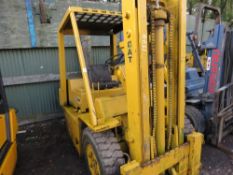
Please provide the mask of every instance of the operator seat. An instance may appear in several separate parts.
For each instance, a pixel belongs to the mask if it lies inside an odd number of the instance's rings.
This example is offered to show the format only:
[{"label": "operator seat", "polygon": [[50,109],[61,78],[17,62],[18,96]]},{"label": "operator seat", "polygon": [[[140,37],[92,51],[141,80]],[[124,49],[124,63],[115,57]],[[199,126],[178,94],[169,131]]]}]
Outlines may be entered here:
[{"label": "operator seat", "polygon": [[108,65],[104,64],[99,64],[95,65],[92,65],[88,67],[88,72],[91,86],[95,89],[101,89],[99,90],[114,88],[114,87],[118,87],[120,83],[117,81],[112,80],[111,72],[110,71]]}]

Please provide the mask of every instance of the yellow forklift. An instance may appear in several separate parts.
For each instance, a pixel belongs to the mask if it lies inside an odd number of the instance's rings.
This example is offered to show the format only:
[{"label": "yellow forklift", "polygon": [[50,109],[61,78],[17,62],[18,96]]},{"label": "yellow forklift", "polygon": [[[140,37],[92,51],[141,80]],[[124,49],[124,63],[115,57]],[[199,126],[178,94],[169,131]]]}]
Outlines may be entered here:
[{"label": "yellow forklift", "polygon": [[16,114],[14,109],[9,109],[7,102],[6,96],[3,85],[2,77],[0,71],[0,175],[13,175],[14,170],[15,168],[17,157],[16,132],[17,134],[18,128]]},{"label": "yellow forklift", "polygon": [[[69,7],[60,24],[58,31],[59,61],[60,78],[59,99],[65,115],[68,129],[74,145],[80,156],[84,156],[91,175],[158,175],[162,174],[181,175],[199,175],[201,166],[201,155],[203,139],[202,134],[195,132],[187,132],[185,128],[185,67],[186,45],[186,0],[122,0],[122,13],[112,11],[74,7]],[[103,64],[91,64],[91,59],[86,52],[80,37],[87,35],[107,36],[110,38],[111,52],[112,57]],[[73,35],[77,50],[81,73],[80,77],[68,77],[66,69],[65,36]],[[118,34],[123,33],[123,40],[118,42]]]}]

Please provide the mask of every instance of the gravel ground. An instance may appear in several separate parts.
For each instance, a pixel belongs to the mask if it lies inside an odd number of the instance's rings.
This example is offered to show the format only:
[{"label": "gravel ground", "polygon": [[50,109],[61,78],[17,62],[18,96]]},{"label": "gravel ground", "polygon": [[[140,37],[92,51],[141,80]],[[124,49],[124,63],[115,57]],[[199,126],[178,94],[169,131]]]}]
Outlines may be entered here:
[{"label": "gravel ground", "polygon": [[[233,175],[233,157],[231,157],[222,151],[216,148],[209,145],[204,145],[203,149],[202,162],[203,165],[202,172],[203,175]],[[225,145],[233,150],[233,135],[230,135],[223,141],[224,145]]]},{"label": "gravel ground", "polygon": [[[18,161],[15,173],[15,175],[88,175],[84,160],[79,159],[78,155],[75,150],[67,133],[64,120],[56,120],[37,124],[27,126],[20,129],[27,132],[18,135]],[[233,160],[223,152],[219,150],[214,147],[208,145],[204,145],[203,149],[202,160],[202,175],[233,175]],[[225,141],[227,145],[233,149],[233,137],[231,134]]]}]

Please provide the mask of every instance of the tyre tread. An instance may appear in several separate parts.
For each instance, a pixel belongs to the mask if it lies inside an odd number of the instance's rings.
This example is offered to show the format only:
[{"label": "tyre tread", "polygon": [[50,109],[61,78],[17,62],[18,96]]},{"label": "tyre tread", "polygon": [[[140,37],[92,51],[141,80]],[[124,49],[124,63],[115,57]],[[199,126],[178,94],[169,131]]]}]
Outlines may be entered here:
[{"label": "tyre tread", "polygon": [[94,145],[92,145],[96,151],[97,152],[96,156],[99,161],[101,170],[103,175],[115,175],[120,174],[120,166],[125,163],[125,160],[123,156],[123,153],[119,144],[113,133],[114,132],[108,131],[100,133],[96,133],[92,131],[88,128],[85,128],[83,132],[83,142],[85,147],[86,137],[88,137]]}]

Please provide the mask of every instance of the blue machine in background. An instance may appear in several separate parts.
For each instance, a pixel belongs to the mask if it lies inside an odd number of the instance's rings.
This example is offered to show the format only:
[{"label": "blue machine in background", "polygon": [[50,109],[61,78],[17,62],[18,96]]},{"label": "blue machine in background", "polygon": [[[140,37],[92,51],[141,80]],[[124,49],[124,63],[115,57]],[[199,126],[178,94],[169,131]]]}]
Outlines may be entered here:
[{"label": "blue machine in background", "polygon": [[203,90],[205,85],[205,78],[200,76],[198,73],[197,69],[195,68],[187,68],[186,71],[186,98],[189,99],[195,99],[199,98],[200,95],[203,94]]},{"label": "blue machine in background", "polygon": [[225,37],[226,33],[225,26],[221,24],[217,24],[214,29],[213,33],[205,43],[204,41],[201,47],[201,48],[207,50],[207,56],[209,64],[207,66],[205,74],[205,82],[204,93],[208,93],[213,94],[220,86],[220,77],[222,69],[222,66],[224,54],[224,46]]},{"label": "blue machine in background", "polygon": [[[187,37],[191,46],[194,60],[194,68],[186,67],[186,115],[197,131],[205,133],[207,140],[216,145],[220,145],[222,138],[233,131],[233,54],[233,32],[227,32],[224,25],[221,22],[221,14],[219,9],[205,4],[199,4],[198,9],[199,14],[197,15],[195,31],[193,32],[187,33]],[[200,23],[204,24],[206,15],[211,13],[206,11],[210,11],[215,17],[215,25],[213,30],[207,31],[210,33],[209,38],[205,41],[201,41],[200,33],[198,33]],[[205,67],[201,64],[201,58],[203,56],[207,59],[207,63]]]}]

